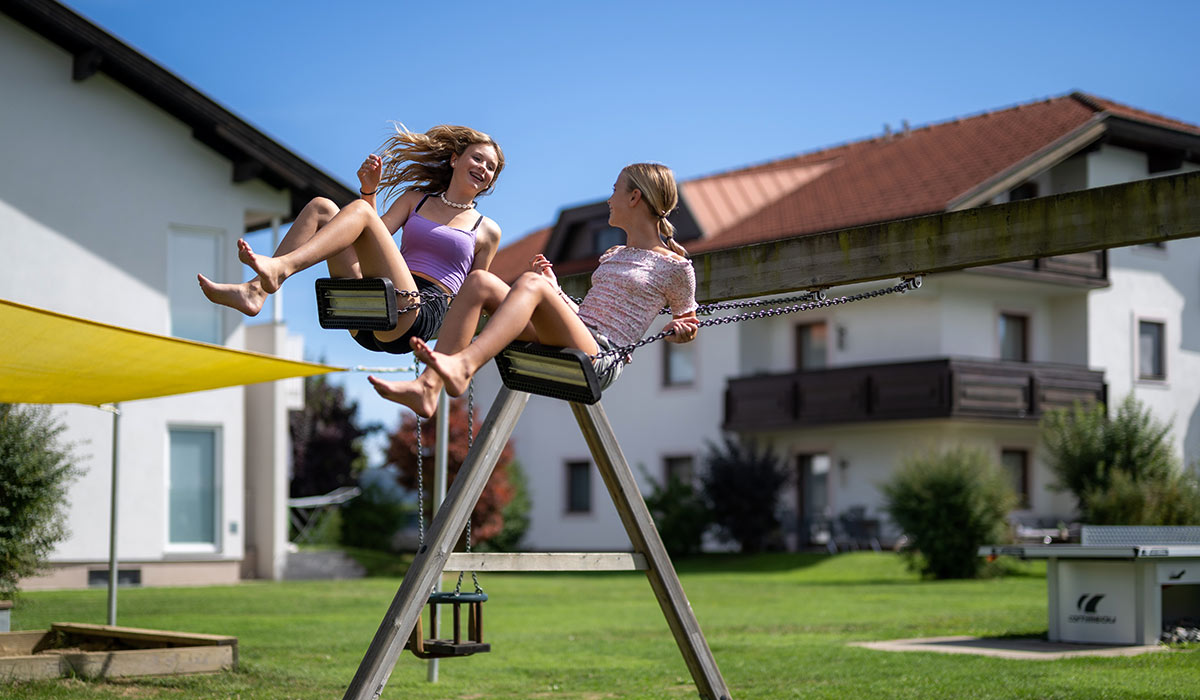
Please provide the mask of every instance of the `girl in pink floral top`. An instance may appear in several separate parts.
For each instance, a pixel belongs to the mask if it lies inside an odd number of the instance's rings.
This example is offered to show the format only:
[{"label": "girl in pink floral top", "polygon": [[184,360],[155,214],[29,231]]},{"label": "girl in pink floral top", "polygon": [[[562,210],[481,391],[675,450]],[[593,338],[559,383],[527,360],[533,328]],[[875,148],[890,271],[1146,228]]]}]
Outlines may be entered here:
[{"label": "girl in pink floral top", "polygon": [[[559,287],[551,263],[539,254],[531,260],[531,271],[525,273],[510,287],[492,273],[476,270],[469,275],[444,320],[435,352],[420,338],[411,339],[414,355],[429,366],[416,380],[394,382],[368,377],[382,397],[403,404],[425,418],[433,414],[440,389],[444,386],[450,397],[463,394],[475,372],[516,339],[581,350],[590,355],[635,342],[645,333],[663,306],[669,306],[674,319],[665,328],[674,332],[665,338],[668,342],[691,342],[697,333],[694,271],[683,247],[674,241],[674,228],[666,218],[678,204],[678,192],[672,171],[659,164],[639,163],[622,169],[608,202],[610,225],[626,232],[626,245],[612,248],[603,255],[592,277],[593,286],[580,306],[576,306]],[[625,359],[606,355],[594,361],[603,388],[614,380]],[[483,311],[491,313],[487,325],[473,342],[471,338]]]}]

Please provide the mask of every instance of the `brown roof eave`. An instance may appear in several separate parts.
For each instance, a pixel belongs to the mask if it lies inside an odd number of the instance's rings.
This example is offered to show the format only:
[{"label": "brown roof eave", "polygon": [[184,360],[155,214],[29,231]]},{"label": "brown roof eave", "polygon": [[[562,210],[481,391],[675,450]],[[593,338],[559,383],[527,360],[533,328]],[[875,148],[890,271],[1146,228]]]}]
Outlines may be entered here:
[{"label": "brown roof eave", "polygon": [[1109,115],[1101,112],[1077,128],[1018,162],[1009,168],[1001,171],[951,200],[946,207],[946,211],[954,211],[976,207],[987,203],[996,196],[1013,188],[1039,173],[1054,166],[1102,138],[1107,130],[1106,121]]},{"label": "brown roof eave", "polygon": [[49,0],[5,0],[0,6],[0,11],[56,44],[73,56],[73,78],[80,82],[100,71],[191,127],[195,138],[231,161],[234,182],[258,178],[278,189],[291,189],[289,218],[294,218],[307,200],[314,196],[325,196],[342,205],[356,198],[355,192],[261,132],[173,74],[63,5]]}]

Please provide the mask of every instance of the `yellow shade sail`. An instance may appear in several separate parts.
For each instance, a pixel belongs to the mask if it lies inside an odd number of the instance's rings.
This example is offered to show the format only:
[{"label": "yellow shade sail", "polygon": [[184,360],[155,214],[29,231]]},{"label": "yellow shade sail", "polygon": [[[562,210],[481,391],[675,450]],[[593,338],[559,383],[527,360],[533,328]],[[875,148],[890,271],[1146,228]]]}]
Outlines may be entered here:
[{"label": "yellow shade sail", "polygon": [[177,338],[161,336],[65,315],[0,299],[0,403],[72,403],[98,405],[342,371],[337,367],[290,360]]}]

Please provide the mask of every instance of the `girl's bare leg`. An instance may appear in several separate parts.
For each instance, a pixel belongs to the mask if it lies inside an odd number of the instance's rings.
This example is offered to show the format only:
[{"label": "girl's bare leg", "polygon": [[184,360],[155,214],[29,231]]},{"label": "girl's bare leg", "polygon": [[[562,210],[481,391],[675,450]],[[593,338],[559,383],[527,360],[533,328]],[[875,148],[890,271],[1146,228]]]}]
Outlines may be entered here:
[{"label": "girl's bare leg", "polygon": [[[509,293],[509,287],[501,279],[489,272],[478,270],[471,273],[459,291],[444,320],[438,335],[437,347],[447,353],[456,352],[469,345],[482,313],[494,311]],[[428,418],[435,412],[438,395],[443,385],[441,377],[432,369],[428,368],[412,381],[387,381],[369,375],[368,380],[382,397],[406,406],[422,417]]]},{"label": "girl's bare leg", "polygon": [[451,354],[432,350],[419,339],[413,339],[414,355],[440,376],[449,395],[458,396],[465,392],[471,378],[478,369],[513,341],[521,337],[531,322],[540,343],[577,348],[594,355],[599,350],[590,332],[575,312],[558,294],[556,288],[540,275],[531,272],[522,274],[474,342]]},{"label": "girl's bare leg", "polygon": [[[198,274],[198,281],[203,292],[210,301],[233,308],[249,316],[255,316],[261,309],[268,294],[258,276],[241,284],[223,284],[214,282]],[[340,211],[331,200],[319,197],[313,199],[302,209],[275,251],[275,256],[283,255],[300,247],[310,239]],[[356,276],[357,261],[352,248],[331,257],[327,260],[331,274],[338,277]],[[243,263],[247,261],[242,249],[250,250],[241,238],[238,242],[239,258]]]}]

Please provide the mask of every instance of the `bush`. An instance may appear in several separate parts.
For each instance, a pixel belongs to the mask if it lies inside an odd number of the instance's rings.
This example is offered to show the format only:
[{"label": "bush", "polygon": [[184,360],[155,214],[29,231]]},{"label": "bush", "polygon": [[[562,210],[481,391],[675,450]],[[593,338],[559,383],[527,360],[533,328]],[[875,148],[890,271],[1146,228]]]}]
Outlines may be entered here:
[{"label": "bush", "polygon": [[1088,523],[1103,524],[1175,526],[1200,524],[1200,483],[1193,474],[1175,472],[1155,480],[1136,482],[1124,471],[1113,471],[1107,488],[1097,488],[1086,493],[1090,514]]},{"label": "bush", "polygon": [[673,556],[685,556],[700,552],[703,536],[712,524],[712,515],[702,494],[690,484],[673,477],[663,484],[655,480],[642,468],[643,473],[651,485],[652,491],[644,500],[655,522],[657,529],[667,551]]},{"label": "bush", "polygon": [[909,539],[910,565],[924,575],[939,579],[972,578],[979,574],[984,561],[977,555],[979,547],[1001,541],[1006,535],[1006,515],[1016,502],[1016,497],[999,467],[987,452],[960,447],[943,453],[907,459],[889,482],[882,485],[886,511]]},{"label": "bush", "polygon": [[704,495],[719,537],[724,540],[738,543],[743,553],[761,552],[779,544],[781,537],[778,505],[781,489],[790,476],[782,460],[769,446],[760,450],[754,441],[741,442],[727,435],[721,444],[709,442],[706,458],[707,470],[702,479]]},{"label": "bush", "polygon": [[1053,488],[1070,492],[1076,497],[1080,519],[1091,524],[1172,525],[1200,523],[1200,484],[1194,474],[1183,473],[1172,451],[1168,426],[1157,421],[1148,409],[1129,394],[1110,420],[1103,403],[1084,408],[1078,404],[1070,411],[1057,411],[1046,415],[1042,421],[1043,438],[1050,454],[1049,466],[1056,478]]},{"label": "bush", "polygon": [[67,488],[82,472],[74,463],[73,446],[58,442],[65,427],[54,418],[48,406],[0,404],[0,595],[10,597],[17,592],[20,579],[40,572],[44,567],[44,560],[69,533],[66,527]]},{"label": "bush", "polygon": [[391,551],[393,538],[396,532],[404,526],[412,508],[399,501],[380,485],[372,483],[364,486],[360,495],[341,506],[341,543],[347,546],[383,551]]}]

